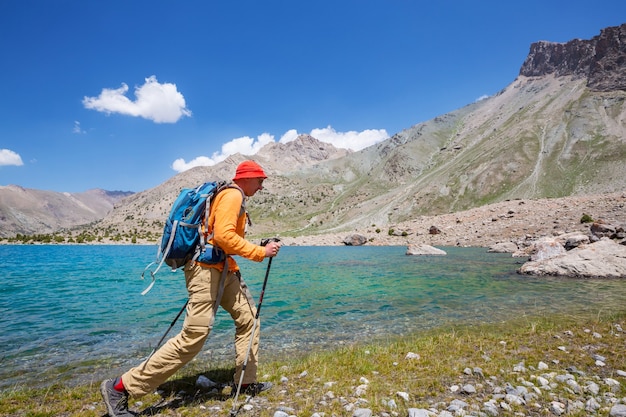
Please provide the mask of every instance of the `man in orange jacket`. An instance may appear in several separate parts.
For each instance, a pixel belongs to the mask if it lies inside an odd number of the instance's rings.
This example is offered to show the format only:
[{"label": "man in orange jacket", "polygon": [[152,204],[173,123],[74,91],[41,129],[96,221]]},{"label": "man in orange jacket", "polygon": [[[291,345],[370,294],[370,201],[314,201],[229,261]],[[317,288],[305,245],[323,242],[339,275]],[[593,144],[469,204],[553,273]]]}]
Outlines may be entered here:
[{"label": "man in orange jacket", "polygon": [[[128,409],[128,397],[138,398],[153,391],[200,352],[211,330],[218,304],[231,314],[236,326],[235,342],[236,358],[235,385],[239,382],[247,351],[251,347],[240,391],[255,395],[272,387],[271,382],[256,382],[260,331],[254,331],[254,338],[250,344],[256,313],[256,305],[232,255],[238,255],[260,263],[264,258],[276,256],[280,249],[280,242],[270,242],[264,246],[256,245],[244,239],[249,217],[245,211],[245,199],[262,189],[263,181],[268,177],[257,163],[247,160],[238,165],[233,182],[234,187],[227,188],[217,194],[211,206],[209,226],[213,233],[212,244],[224,251],[228,262],[208,263],[189,261],[184,270],[189,299],[186,309],[186,317],[181,332],[169,340],[143,363],[117,378],[102,381],[101,391],[110,417],[124,417],[135,416]],[[227,272],[222,274],[226,263]],[[257,330],[260,324],[257,320]]]}]

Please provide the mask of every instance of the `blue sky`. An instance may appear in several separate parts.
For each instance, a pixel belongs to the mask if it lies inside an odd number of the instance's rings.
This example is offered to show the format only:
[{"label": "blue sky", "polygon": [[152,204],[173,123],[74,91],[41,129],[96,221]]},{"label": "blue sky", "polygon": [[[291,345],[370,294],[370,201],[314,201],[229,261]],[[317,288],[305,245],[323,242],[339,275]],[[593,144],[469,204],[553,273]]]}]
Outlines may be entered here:
[{"label": "blue sky", "polygon": [[220,1],[168,1],[150,0],[64,1],[2,0],[0,10],[0,186],[15,184],[29,188],[75,193],[91,189],[141,191],[157,185],[192,165],[217,163],[233,152],[252,154],[265,143],[291,140],[305,132],[338,146],[359,150],[411,126],[499,92],[515,79],[533,41],[566,42],[574,38],[589,39],[599,34],[601,29],[626,23],[626,0],[577,1],[422,1],[412,0]]}]

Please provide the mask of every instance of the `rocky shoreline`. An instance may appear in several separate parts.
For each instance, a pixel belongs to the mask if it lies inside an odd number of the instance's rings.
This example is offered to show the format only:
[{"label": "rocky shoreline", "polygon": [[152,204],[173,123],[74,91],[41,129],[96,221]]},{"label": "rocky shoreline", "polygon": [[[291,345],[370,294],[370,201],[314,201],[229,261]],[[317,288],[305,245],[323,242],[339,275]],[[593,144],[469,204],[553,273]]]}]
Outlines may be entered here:
[{"label": "rocky shoreline", "polygon": [[[391,246],[406,246],[408,255],[432,254],[443,255],[447,254],[434,246],[484,247],[493,252],[503,252],[529,259],[518,272],[525,274],[538,275],[567,276],[581,278],[626,278],[626,191],[616,193],[533,200],[509,200],[455,213],[427,216],[419,216],[409,221],[382,226],[372,225],[367,228],[320,234],[306,234],[280,237],[285,246],[342,246],[346,245]],[[158,242],[137,239],[133,243],[106,238],[80,244],[102,245],[107,244],[139,244],[154,245]],[[251,236],[252,241],[260,241],[259,237]]]},{"label": "rocky shoreline", "polygon": [[343,240],[352,234],[357,233],[365,237],[368,245],[408,245],[426,244],[435,246],[487,247],[504,242],[513,242],[577,232],[588,235],[592,222],[580,223],[584,214],[589,215],[593,221],[601,220],[607,224],[626,225],[626,191],[617,193],[533,200],[511,200],[454,213],[431,216],[420,216],[413,220],[391,225],[383,230],[377,230],[376,226],[360,230],[282,238],[285,245],[312,246],[321,246],[344,245]]},{"label": "rocky shoreline", "polygon": [[[340,415],[356,417],[447,417],[464,416],[487,417],[510,416],[595,416],[626,417],[626,400],[624,388],[626,370],[622,352],[607,350],[606,345],[626,338],[626,333],[621,324],[614,322],[607,328],[595,328],[580,326],[554,332],[551,338],[547,338],[542,358],[532,362],[523,359],[533,351],[532,340],[500,340],[497,347],[486,347],[480,359],[466,360],[462,358],[455,362],[458,372],[456,378],[446,380],[441,388],[445,391],[423,399],[400,382],[387,381],[382,373],[356,374],[347,376],[352,382],[347,390],[335,381],[329,381],[318,377],[320,369],[293,370],[287,366],[281,369],[281,376],[271,394],[246,398],[240,409],[240,416],[296,417],[300,415],[319,417],[334,415],[337,409],[343,410]],[[376,363],[374,369],[391,367],[417,369],[428,353],[407,351],[402,358],[392,364]],[[196,389],[208,392],[209,397],[219,398],[222,386],[201,374],[196,381]],[[220,401],[210,401],[199,408],[221,415],[227,411],[227,405]],[[501,361],[502,356],[508,358],[506,367],[498,369],[490,365],[491,360]],[[308,413],[297,412],[302,406],[298,399],[309,398]],[[372,400],[372,391],[380,390],[381,384],[386,388]],[[367,361],[371,352],[366,349],[362,360]],[[177,395],[173,403],[180,402],[180,392]],[[159,391],[160,396],[169,397],[165,391]],[[524,349],[518,348],[528,343],[532,344]],[[421,379],[421,375],[415,375],[416,381]]]}]

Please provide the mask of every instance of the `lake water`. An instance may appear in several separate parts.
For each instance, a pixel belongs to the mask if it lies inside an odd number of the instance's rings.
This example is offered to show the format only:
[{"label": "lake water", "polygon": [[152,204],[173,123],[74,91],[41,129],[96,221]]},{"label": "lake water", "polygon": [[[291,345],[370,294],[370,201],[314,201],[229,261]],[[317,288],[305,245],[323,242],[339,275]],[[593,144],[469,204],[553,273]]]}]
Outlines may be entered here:
[{"label": "lake water", "polygon": [[[406,247],[364,247],[284,247],[272,263],[261,312],[262,330],[262,356],[278,356],[411,333],[452,323],[496,322],[524,315],[543,315],[566,312],[594,312],[621,309],[626,298],[626,281],[536,278],[515,274],[521,261],[504,254],[489,254],[485,249],[443,247],[449,255],[441,257],[405,256]],[[158,274],[156,286],[145,296],[139,295],[149,282],[140,279],[143,268],[157,255],[155,246],[19,245],[0,245],[0,389],[26,383],[37,385],[58,381],[66,383],[100,381],[139,363],[161,337],[185,302],[187,296],[182,271],[173,273],[164,267]],[[220,309],[215,327],[199,357],[205,360],[234,360],[234,329],[230,317]],[[257,300],[268,264],[241,260],[239,265]],[[169,335],[175,335],[183,321],[182,316]]]}]

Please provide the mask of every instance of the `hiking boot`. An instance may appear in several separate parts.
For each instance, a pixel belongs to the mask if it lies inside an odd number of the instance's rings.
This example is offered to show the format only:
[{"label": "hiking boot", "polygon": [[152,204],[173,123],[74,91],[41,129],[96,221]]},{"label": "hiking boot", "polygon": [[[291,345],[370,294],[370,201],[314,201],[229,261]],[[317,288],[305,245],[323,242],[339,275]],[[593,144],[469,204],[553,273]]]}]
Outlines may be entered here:
[{"label": "hiking boot", "polygon": [[114,379],[109,379],[102,382],[100,387],[100,391],[105,403],[109,417],[135,417],[136,415],[128,410],[128,401],[129,395],[125,392],[120,392],[114,389]]},{"label": "hiking boot", "polygon": [[270,382],[254,382],[256,383],[252,383],[242,386],[242,390],[245,394],[249,395],[254,396],[260,393],[268,390],[272,388],[273,384]]}]

